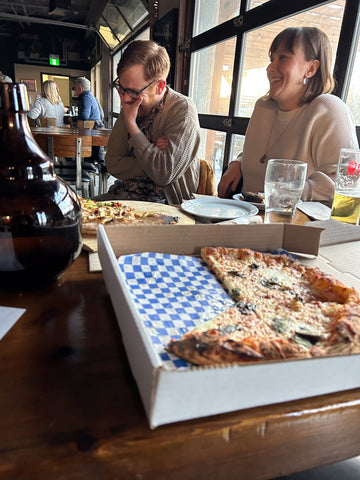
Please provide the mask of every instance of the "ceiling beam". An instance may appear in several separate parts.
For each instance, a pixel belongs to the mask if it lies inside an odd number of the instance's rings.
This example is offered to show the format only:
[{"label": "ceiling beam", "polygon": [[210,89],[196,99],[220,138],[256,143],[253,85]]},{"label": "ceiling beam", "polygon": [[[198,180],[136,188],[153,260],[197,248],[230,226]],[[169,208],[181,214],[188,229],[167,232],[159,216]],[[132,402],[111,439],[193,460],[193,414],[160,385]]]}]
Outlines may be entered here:
[{"label": "ceiling beam", "polygon": [[85,25],[67,22],[59,21],[43,18],[27,16],[15,14],[0,13],[0,19],[4,19],[10,21],[24,22],[41,24],[54,25],[64,27],[74,28],[91,31],[96,31],[96,29],[92,26]]}]

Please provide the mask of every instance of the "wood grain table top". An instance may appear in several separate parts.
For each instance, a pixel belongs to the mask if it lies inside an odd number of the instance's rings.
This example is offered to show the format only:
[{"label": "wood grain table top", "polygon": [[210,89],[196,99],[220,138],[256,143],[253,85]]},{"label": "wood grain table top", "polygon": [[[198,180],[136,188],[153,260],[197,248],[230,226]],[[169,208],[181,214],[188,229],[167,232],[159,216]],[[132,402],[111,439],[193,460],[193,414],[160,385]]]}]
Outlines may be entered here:
[{"label": "wood grain table top", "polygon": [[158,427],[155,431],[149,428],[138,390],[130,370],[116,318],[101,273],[89,273],[87,253],[83,252],[57,283],[36,291],[20,292],[0,291],[0,305],[25,308],[26,312],[0,342],[0,478],[48,480],[66,479],[107,480],[119,479],[150,480],[190,480],[240,479],[265,480],[351,457],[360,454],[360,389],[245,410]]}]

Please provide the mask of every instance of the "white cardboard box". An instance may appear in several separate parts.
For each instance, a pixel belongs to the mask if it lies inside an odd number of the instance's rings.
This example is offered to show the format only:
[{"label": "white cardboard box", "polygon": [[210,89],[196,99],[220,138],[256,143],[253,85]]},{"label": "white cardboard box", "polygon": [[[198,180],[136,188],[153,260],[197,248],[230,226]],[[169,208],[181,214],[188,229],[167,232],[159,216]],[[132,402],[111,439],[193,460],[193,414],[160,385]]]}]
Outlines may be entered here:
[{"label": "white cardboard box", "polygon": [[341,280],[360,289],[360,264],[359,259],[360,241],[351,241],[346,244],[346,255],[337,255],[344,250],[339,246],[327,246],[318,256],[322,228],[282,224],[270,225],[257,224],[253,225],[215,225],[131,226],[124,228],[98,228],[98,250],[106,285],[112,301],[133,375],[136,381],[151,428],[164,424],[254,407],[360,387],[360,355],[343,356],[312,359],[267,362],[249,365],[230,365],[214,367],[192,367],[185,370],[164,368],[164,364],[144,326],[144,322],[120,271],[117,258],[121,255],[149,251],[182,255],[198,255],[201,246],[213,246],[246,247],[263,251],[272,251],[280,247],[300,254],[300,261],[312,265],[319,265],[325,271],[335,274]]}]

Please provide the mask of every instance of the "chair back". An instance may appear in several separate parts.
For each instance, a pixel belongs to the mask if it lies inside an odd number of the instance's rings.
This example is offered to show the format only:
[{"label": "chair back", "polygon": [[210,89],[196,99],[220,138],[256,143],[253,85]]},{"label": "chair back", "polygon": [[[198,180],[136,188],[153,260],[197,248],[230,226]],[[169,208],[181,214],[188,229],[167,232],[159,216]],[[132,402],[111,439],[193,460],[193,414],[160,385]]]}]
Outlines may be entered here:
[{"label": "chair back", "polygon": [[77,120],[77,126],[78,128],[82,128],[93,129],[95,124],[95,121],[91,120]]},{"label": "chair back", "polygon": [[[36,140],[39,145],[49,156],[58,157],[76,157],[76,150],[77,140],[76,136],[69,135],[63,134],[65,135],[54,135],[50,136],[40,135],[36,135]],[[81,139],[81,157],[92,157],[92,140],[90,136],[82,136]],[[49,144],[49,137],[51,137],[53,142],[52,149],[53,147],[53,152],[50,151]]]},{"label": "chair back", "polygon": [[207,160],[200,159],[200,178],[198,188],[196,193],[206,195],[210,195],[214,196],[217,195],[217,189],[215,175],[211,164]]},{"label": "chair back", "polygon": [[56,118],[52,117],[39,117],[40,125],[41,127],[45,127],[56,126]]}]

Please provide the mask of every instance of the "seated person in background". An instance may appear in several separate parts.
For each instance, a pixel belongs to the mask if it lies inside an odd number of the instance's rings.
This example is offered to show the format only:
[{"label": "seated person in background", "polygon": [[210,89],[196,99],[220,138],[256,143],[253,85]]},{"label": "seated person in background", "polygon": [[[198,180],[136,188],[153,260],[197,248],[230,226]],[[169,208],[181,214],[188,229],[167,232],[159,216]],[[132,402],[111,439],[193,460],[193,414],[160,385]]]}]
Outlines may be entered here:
[{"label": "seated person in background", "polygon": [[263,192],[267,161],[272,158],[296,159],[308,163],[308,176],[302,196],[304,201],[319,201],[330,203],[334,194],[334,179],[341,148],[358,148],[356,131],[350,110],[340,98],[330,94],[334,87],[334,82],[331,72],[331,47],[327,36],[315,27],[286,28],[276,36],[269,49],[270,63],[267,68],[267,74],[270,84],[269,93],[257,101],[247,129],[243,151],[238,158],[230,163],[218,186],[219,197],[230,197],[242,185],[242,192]]},{"label": "seated person in background", "polygon": [[[77,120],[90,120],[95,121],[94,129],[100,128],[104,128],[103,117],[104,117],[104,113],[97,99],[91,94],[91,83],[86,77],[78,77],[75,81],[75,92],[78,97],[79,102],[78,109],[78,115],[72,118],[72,121],[75,126]],[[90,161],[98,163],[104,171],[106,170],[105,161],[105,154],[104,147],[96,146],[92,148],[92,156]]]},{"label": "seated person in background", "polygon": [[109,195],[113,198],[148,201],[173,204],[179,204],[185,199],[190,199],[192,193],[196,191],[199,183],[200,161],[198,155],[200,140],[200,130],[196,108],[191,99],[171,89],[166,83],[170,67],[170,60],[165,48],[152,41],[133,41],[122,55],[117,70],[118,77],[114,82],[121,99],[121,112],[113,128],[109,139],[106,156],[106,165],[111,174],[121,180],[110,187]]},{"label": "seated person in background", "polygon": [[63,103],[60,97],[59,92],[58,86],[55,81],[48,80],[43,83],[41,96],[37,97],[33,105],[28,113],[28,116],[30,119],[37,120],[37,125],[40,125],[39,117],[55,118],[55,122],[56,126],[64,126],[64,115],[65,111]]}]

